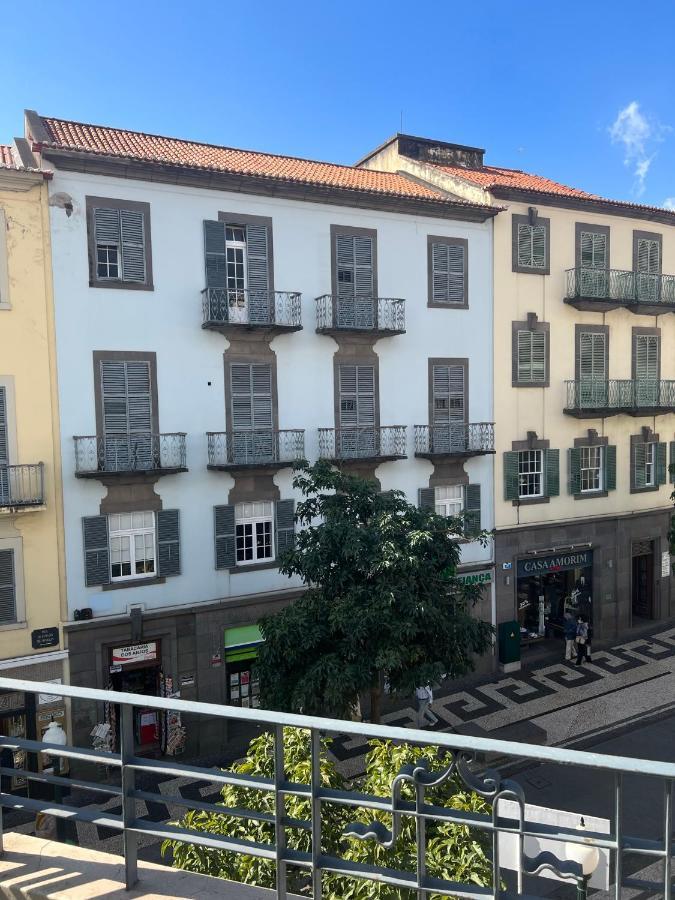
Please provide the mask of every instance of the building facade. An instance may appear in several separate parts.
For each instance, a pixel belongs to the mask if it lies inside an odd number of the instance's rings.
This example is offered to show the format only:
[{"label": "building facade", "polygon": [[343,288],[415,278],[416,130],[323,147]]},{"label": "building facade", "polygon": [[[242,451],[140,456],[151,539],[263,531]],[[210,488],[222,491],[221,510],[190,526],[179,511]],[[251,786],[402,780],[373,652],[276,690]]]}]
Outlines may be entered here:
[{"label": "building facade", "polygon": [[[303,585],[278,573],[277,555],[293,541],[296,493],[291,482],[294,459],[324,457],[449,515],[465,514],[468,529],[462,551],[462,576],[485,584],[479,615],[494,622],[493,547],[469,540],[473,530],[494,528],[492,352],[492,206],[454,198],[397,175],[240,151],[26,115],[27,137],[44,165],[54,171],[50,186],[68,588],[67,635],[72,683],[254,706],[258,698],[250,667],[260,640],[259,619],[297,597]],[[207,752],[223,737],[210,726],[166,720],[141,709],[137,714],[136,740],[143,750]],[[115,711],[90,709],[76,714],[75,739],[97,727],[101,742],[115,741]]]},{"label": "building facade", "polygon": [[[64,669],[66,654],[61,635],[62,553],[60,466],[56,392],[47,177],[41,170],[24,139],[17,139],[13,145],[0,146],[0,672],[9,677],[61,682],[68,675]],[[60,697],[13,692],[0,694],[0,726],[3,734],[39,739],[53,718],[65,726],[66,712]],[[28,759],[23,751],[13,752],[13,767],[18,770],[41,764],[40,760]],[[23,785],[23,778],[18,774],[12,778],[12,788]]]},{"label": "building facade", "polygon": [[561,635],[565,613],[588,615],[596,639],[612,639],[630,628],[675,615],[670,548],[672,476],[668,467],[675,460],[675,276],[675,221],[672,211],[607,200],[528,173],[484,165],[482,150],[399,134],[359,163],[362,167],[406,172],[419,181],[472,201],[502,207],[494,226],[494,352],[496,428],[495,487],[497,621],[518,621],[522,646]]}]

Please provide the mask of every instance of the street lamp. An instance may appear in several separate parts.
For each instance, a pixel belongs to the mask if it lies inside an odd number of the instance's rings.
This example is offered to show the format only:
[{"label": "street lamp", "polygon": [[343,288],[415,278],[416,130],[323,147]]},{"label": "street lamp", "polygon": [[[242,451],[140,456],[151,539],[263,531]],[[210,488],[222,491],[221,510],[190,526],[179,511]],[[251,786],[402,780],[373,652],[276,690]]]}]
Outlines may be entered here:
[{"label": "street lamp", "polygon": [[[59,723],[52,718],[42,738],[43,742],[62,747],[67,744],[67,737],[66,733]],[[41,752],[47,759],[51,761],[53,768],[53,774],[58,777],[61,773],[61,757],[46,750]],[[53,787],[53,801],[56,805],[60,805],[62,801],[62,788],[60,784],[55,784]],[[61,840],[63,832],[61,817],[59,815],[56,819],[56,827],[57,839]]]},{"label": "street lamp", "polygon": [[[578,863],[581,868],[582,874],[577,883],[577,900],[586,900],[589,880],[599,864],[600,857],[598,848],[591,843],[592,838],[585,838],[582,843],[565,842],[565,855],[567,859]],[[586,827],[582,816],[576,830],[584,831]]]}]

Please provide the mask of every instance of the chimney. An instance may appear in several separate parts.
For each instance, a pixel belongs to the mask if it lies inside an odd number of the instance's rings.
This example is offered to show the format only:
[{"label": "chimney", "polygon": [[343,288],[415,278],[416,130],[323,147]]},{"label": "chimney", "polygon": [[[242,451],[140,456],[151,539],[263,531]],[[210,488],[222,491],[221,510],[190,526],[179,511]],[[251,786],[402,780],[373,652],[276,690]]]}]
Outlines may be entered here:
[{"label": "chimney", "polygon": [[421,162],[428,162],[442,165],[457,166],[467,168],[479,168],[483,166],[484,150],[479,148],[433,140],[408,135],[398,134],[398,149],[400,154]]}]

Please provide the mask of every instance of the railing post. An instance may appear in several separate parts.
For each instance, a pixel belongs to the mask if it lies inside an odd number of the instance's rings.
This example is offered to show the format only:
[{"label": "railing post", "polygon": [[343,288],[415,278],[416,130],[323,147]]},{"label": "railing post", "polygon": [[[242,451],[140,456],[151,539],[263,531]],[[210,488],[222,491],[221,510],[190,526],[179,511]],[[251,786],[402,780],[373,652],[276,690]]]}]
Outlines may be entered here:
[{"label": "railing post", "polygon": [[621,900],[623,873],[623,855],[621,819],[622,819],[622,774],[617,774],[614,779],[614,789],[615,793],[614,804],[614,817],[615,821],[614,832],[617,847],[615,861],[615,889],[614,894],[615,900]]},{"label": "railing post", "polygon": [[672,827],[673,823],[672,810],[673,781],[666,779],[664,783],[664,896],[664,900],[671,900],[672,894],[671,882],[672,878],[672,860],[671,856],[672,848]]},{"label": "railing post", "polygon": [[276,875],[277,897],[281,900],[285,900],[287,893],[287,865],[283,858],[286,848],[285,819],[285,796],[282,790],[282,786],[285,781],[285,758],[284,753],[283,726],[276,724],[274,736],[275,768],[275,837],[276,859]]},{"label": "railing post", "polygon": [[311,748],[311,825],[312,847],[312,870],[311,875],[313,900],[321,900],[322,894],[322,871],[320,866],[321,846],[321,802],[318,794],[321,784],[320,758],[321,740],[320,734],[313,727],[310,732]]},{"label": "railing post", "polygon": [[135,769],[128,768],[127,764],[134,755],[133,707],[125,704],[121,707],[120,724],[120,744],[123,830],[123,845],[125,865],[125,877],[127,890],[131,890],[138,881],[137,860],[137,834],[129,830],[133,825],[136,818],[136,802],[132,794],[135,789]]},{"label": "railing post", "polygon": [[426,820],[422,813],[424,804],[424,788],[418,781],[415,785],[416,833],[417,865],[417,896],[418,900],[425,900],[425,891],[422,886],[426,877]]}]

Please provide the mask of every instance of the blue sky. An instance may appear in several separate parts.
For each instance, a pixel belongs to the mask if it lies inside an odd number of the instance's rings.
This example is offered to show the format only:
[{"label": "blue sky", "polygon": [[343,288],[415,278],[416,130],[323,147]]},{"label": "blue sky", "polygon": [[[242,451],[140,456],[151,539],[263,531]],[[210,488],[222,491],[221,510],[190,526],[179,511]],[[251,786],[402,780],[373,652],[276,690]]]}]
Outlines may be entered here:
[{"label": "blue sky", "polygon": [[481,3],[439,2],[282,2],[235,3],[230,0],[96,3],[73,0],[47,4],[39,0],[30,6],[5,2],[0,25],[4,74],[0,91],[0,141],[21,133],[24,106],[51,115],[248,148],[350,163],[399,129],[412,133],[487,148],[486,161],[538,173],[607,196],[660,205],[675,196],[675,55],[670,50],[675,19],[675,3],[654,0],[643,17],[625,0],[526,4],[485,0]]}]

